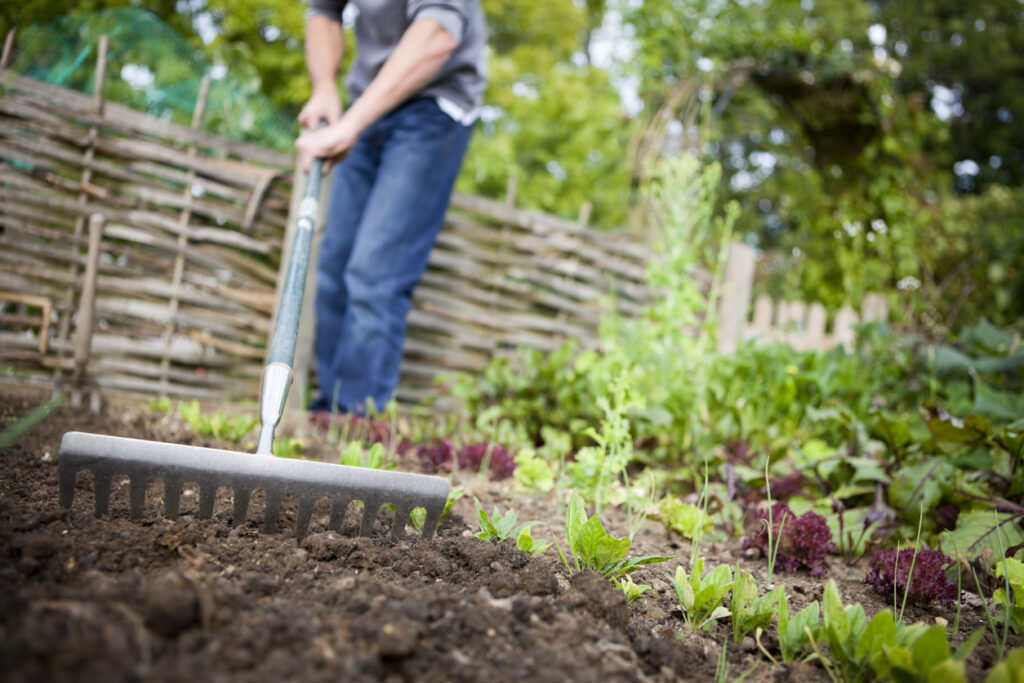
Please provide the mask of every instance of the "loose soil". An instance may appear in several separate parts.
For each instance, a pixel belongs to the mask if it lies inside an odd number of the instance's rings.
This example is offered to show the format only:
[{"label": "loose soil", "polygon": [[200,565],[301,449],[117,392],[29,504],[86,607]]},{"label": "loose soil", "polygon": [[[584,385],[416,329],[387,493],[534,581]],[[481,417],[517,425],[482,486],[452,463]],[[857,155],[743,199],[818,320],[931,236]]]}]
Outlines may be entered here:
[{"label": "loose soil", "polygon": [[[246,523],[230,526],[231,496],[222,490],[212,520],[196,519],[196,492],[185,487],[180,514],[171,520],[161,516],[162,486],[151,484],[142,521],[128,521],[126,485],[116,486],[108,517],[94,518],[90,475],[80,474],[72,509],[58,507],[56,470],[61,435],[73,430],[224,448],[231,446],[194,438],[186,424],[151,411],[142,403],[120,402],[105,406],[100,414],[64,406],[0,454],[0,677],[8,681],[264,681],[268,680],[437,681],[660,681],[712,681],[723,642],[728,644],[729,680],[748,672],[750,681],[828,680],[822,668],[809,664],[788,668],[773,666],[750,637],[736,645],[728,620],[708,632],[687,631],[667,575],[689,557],[689,543],[650,520],[635,539],[635,552],[675,556],[673,561],[644,569],[633,576],[653,589],[630,605],[613,585],[594,572],[567,575],[554,549],[532,558],[509,545],[477,540],[473,495],[487,506],[517,509],[521,520],[542,520],[534,536],[549,538],[562,529],[555,501],[511,493],[511,485],[461,477],[467,492],[431,540],[421,541],[411,527],[404,541],[392,543],[385,511],[371,538],[357,537],[358,515],[349,514],[342,534],[326,531],[327,509],[317,509],[309,536],[297,540],[288,523],[294,521],[294,503],[282,509],[280,534],[261,533],[260,497],[254,496]],[[846,603],[861,602],[870,615],[889,603],[862,583],[866,562],[850,568],[842,558],[830,558],[829,576],[836,580]],[[48,399],[48,391],[0,383],[0,431]],[[762,587],[768,583],[765,560],[744,554],[738,541],[705,544],[701,551],[708,565],[736,564],[753,573]],[[786,586],[793,611],[822,595],[822,581],[799,572],[774,577]],[[967,662],[971,679],[980,680],[996,658],[990,634]],[[969,594],[961,618],[962,635],[985,625],[980,599]],[[954,611],[937,606],[907,609],[911,621],[954,620]],[[314,430],[306,435],[307,455],[336,459],[336,451]],[[625,517],[612,512],[606,522],[613,533],[625,535]],[[774,636],[765,635],[763,646],[776,653]]]}]

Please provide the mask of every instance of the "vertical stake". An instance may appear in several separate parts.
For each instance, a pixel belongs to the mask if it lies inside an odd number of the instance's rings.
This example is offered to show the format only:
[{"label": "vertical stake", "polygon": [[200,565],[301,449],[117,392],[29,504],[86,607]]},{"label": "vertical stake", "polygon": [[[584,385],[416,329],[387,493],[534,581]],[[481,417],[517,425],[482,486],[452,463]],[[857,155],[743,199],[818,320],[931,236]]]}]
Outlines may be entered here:
[{"label": "vertical stake", "polygon": [[[192,190],[196,176],[195,166],[190,164],[183,191],[183,206],[178,221],[179,234],[173,272],[168,321],[164,330],[164,353],[161,359],[159,381],[164,394],[169,386],[170,357],[169,352],[172,339],[177,326],[177,317],[180,305],[180,297],[179,290],[183,280],[186,252],[188,245],[189,224],[192,216]],[[191,129],[199,129],[205,108],[211,83],[211,78],[207,74],[202,80],[193,113]],[[197,153],[197,145],[193,142],[188,149],[188,157],[190,161],[194,160]]]},{"label": "vertical stake", "polygon": [[6,35],[2,53],[0,57],[0,70],[6,70],[10,65],[10,61],[13,50],[14,42],[17,30],[17,26],[15,26],[10,29]]},{"label": "vertical stake", "polygon": [[[88,133],[86,149],[82,161],[83,169],[79,180],[83,187],[78,196],[78,202],[82,210],[76,218],[74,229],[75,245],[85,231],[86,217],[85,209],[89,196],[83,188],[92,180],[92,164],[95,153],[95,142],[99,132],[98,124],[93,124]],[[102,35],[99,40],[93,92],[93,113],[102,118],[103,113],[105,76],[107,57],[109,43],[107,35]],[[74,283],[78,280],[79,272],[78,262],[74,261],[71,266],[70,283],[64,297],[65,308],[70,307],[74,299]],[[70,314],[61,317],[57,335],[59,340],[66,341],[70,333]],[[59,376],[62,370],[59,363],[54,375]]]}]

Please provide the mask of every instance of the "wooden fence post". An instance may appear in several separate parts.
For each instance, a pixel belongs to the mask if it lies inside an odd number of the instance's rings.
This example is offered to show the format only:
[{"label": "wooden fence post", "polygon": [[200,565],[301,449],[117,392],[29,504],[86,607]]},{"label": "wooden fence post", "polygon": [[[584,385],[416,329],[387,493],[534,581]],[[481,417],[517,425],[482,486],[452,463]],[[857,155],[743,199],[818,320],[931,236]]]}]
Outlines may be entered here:
[{"label": "wooden fence post", "polygon": [[732,243],[729,248],[722,287],[722,293],[718,306],[718,324],[717,347],[719,353],[731,353],[736,349],[744,334],[750,302],[758,252],[754,247],[740,243]]},{"label": "wooden fence post", "polygon": [[[174,333],[177,329],[177,320],[180,304],[180,288],[183,282],[186,256],[189,240],[188,230],[192,215],[193,187],[196,177],[195,167],[190,167],[187,172],[183,194],[183,206],[178,218],[178,226],[180,230],[177,242],[177,250],[172,277],[171,298],[169,304],[168,321],[164,330],[165,354],[161,360],[159,381],[163,385],[168,385],[170,365],[169,353]],[[211,83],[211,78],[207,74],[202,80],[193,113],[191,127],[197,130],[200,126]],[[188,160],[194,160],[197,153],[197,145],[193,142],[188,149]]]},{"label": "wooden fence post", "polygon": [[88,379],[88,364],[90,359],[95,320],[95,306],[100,248],[105,221],[104,214],[95,213],[90,216],[88,224],[88,250],[77,314],[73,352],[73,365],[71,381],[71,404],[76,407],[81,404],[83,390],[90,392],[90,404],[93,411],[98,413],[100,398],[98,388]]},{"label": "wooden fence post", "polygon": [[[97,58],[94,76],[93,103],[93,114],[102,115],[104,107],[104,89],[107,55],[109,42],[107,35],[101,35],[98,43]],[[84,208],[88,204],[89,196],[85,189],[92,179],[92,171],[95,153],[95,143],[99,133],[99,126],[93,125],[89,130],[86,150],[83,157],[83,168],[80,178],[81,189],[78,196],[78,204]],[[59,323],[58,338],[62,341],[67,340],[70,330],[70,316],[64,316]],[[74,234],[76,238],[81,236],[85,229],[86,220],[83,212],[75,219]],[[70,280],[72,284],[78,277],[78,263],[72,263]],[[73,301],[73,284],[68,287],[64,300],[69,305]],[[61,373],[58,365],[57,373]]]}]

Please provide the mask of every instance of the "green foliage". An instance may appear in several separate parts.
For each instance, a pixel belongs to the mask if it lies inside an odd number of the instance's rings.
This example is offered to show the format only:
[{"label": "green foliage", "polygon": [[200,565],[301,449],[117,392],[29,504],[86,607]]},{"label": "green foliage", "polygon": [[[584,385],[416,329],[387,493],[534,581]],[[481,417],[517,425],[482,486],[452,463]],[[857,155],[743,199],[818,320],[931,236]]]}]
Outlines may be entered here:
[{"label": "green foliage", "polygon": [[777,626],[780,649],[783,661],[786,665],[790,665],[811,645],[814,634],[818,633],[820,626],[820,607],[817,601],[811,602],[791,618],[787,599],[784,592],[779,602],[777,614]]},{"label": "green foliage", "polygon": [[768,629],[773,618],[778,614],[785,599],[784,587],[778,586],[759,597],[755,580],[751,574],[737,567],[731,592],[731,601],[729,610],[732,616],[734,642],[738,643],[748,634],[760,629]]},{"label": "green foliage", "polygon": [[990,671],[985,679],[985,683],[1024,683],[1024,647],[1017,647],[1010,651],[1004,660],[997,663]]},{"label": "green foliage", "polygon": [[513,475],[515,486],[515,490],[525,492],[534,492],[542,494],[550,493],[555,488],[555,473],[553,465],[537,455],[535,450],[528,448],[523,448],[518,451],[514,457],[516,468]]},{"label": "green foliage", "polygon": [[248,414],[233,416],[228,415],[221,411],[213,415],[202,415],[199,401],[194,399],[190,402],[178,402],[178,412],[199,436],[212,436],[219,440],[236,444],[249,434],[258,423],[258,419]]},{"label": "green foliage", "polygon": [[734,586],[733,576],[728,565],[720,565],[711,570],[705,575],[703,571],[704,563],[702,558],[698,558],[693,565],[692,571],[688,574],[683,566],[677,567],[675,575],[670,578],[686,622],[690,626],[696,629],[708,626],[719,619],[730,615],[730,610],[723,605],[724,598]]},{"label": "green foliage", "polygon": [[589,569],[598,572],[610,580],[616,579],[636,571],[645,565],[667,561],[671,557],[650,555],[634,557],[626,557],[632,544],[629,538],[617,538],[606,532],[598,514],[587,518],[582,498],[574,492],[570,499],[566,512],[565,523],[565,536],[570,551],[571,563],[556,540],[556,547],[566,569],[571,572]]},{"label": "green foliage", "polygon": [[382,443],[374,443],[368,446],[360,441],[351,441],[341,450],[339,464],[350,466],[377,469],[390,469],[394,467],[394,463],[388,463],[386,449]]},{"label": "green foliage", "polygon": [[620,579],[613,579],[613,583],[624,593],[628,604],[633,602],[649,590],[651,586],[647,584],[635,584],[632,577],[628,575]]},{"label": "green foliage", "polygon": [[478,516],[480,531],[476,533],[477,537],[486,540],[493,540],[501,542],[511,538],[520,538],[520,533],[541,522],[535,521],[526,522],[516,525],[518,513],[510,508],[503,516],[496,506],[489,516],[482,506],[479,500],[474,497],[474,501]]},{"label": "green foliage", "polygon": [[664,525],[691,541],[698,540],[713,528],[713,520],[703,509],[695,505],[684,503],[676,497],[666,495],[658,504],[657,510],[658,516]]},{"label": "green foliage", "polygon": [[538,555],[548,548],[551,547],[552,543],[546,543],[532,537],[531,531],[529,526],[524,526],[517,536],[516,543],[517,548],[533,556]]},{"label": "green foliage", "polygon": [[1009,624],[1017,634],[1024,634],[1024,563],[1011,557],[999,561],[995,566],[995,574],[997,578],[1003,579],[1003,585],[995,589],[992,596],[994,602],[1009,609]]},{"label": "green foliage", "polygon": [[273,454],[278,457],[289,458],[297,458],[301,457],[304,447],[304,442],[300,439],[294,437],[286,436],[276,438],[272,446]]},{"label": "green foliage", "polygon": [[[446,502],[438,521],[438,525],[447,517],[455,501],[464,496],[465,492],[464,488],[460,487],[451,487],[447,496]],[[422,529],[426,519],[426,510],[421,507],[412,509],[410,514],[409,521],[416,529]]]}]

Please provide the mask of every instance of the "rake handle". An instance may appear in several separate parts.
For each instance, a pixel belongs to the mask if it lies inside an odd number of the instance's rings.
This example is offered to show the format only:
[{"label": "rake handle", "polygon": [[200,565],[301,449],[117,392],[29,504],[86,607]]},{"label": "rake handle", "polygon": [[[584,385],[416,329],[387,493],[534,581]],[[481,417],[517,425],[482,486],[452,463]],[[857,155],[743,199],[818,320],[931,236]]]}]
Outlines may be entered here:
[{"label": "rake handle", "polygon": [[261,429],[256,454],[272,455],[274,431],[283,414],[285,402],[294,374],[293,366],[296,346],[296,340],[304,295],[312,242],[319,206],[320,191],[323,178],[323,158],[316,158],[312,162],[300,206],[286,273],[279,298],[277,315],[271,337],[267,360],[262,377],[260,397],[260,409]]}]

